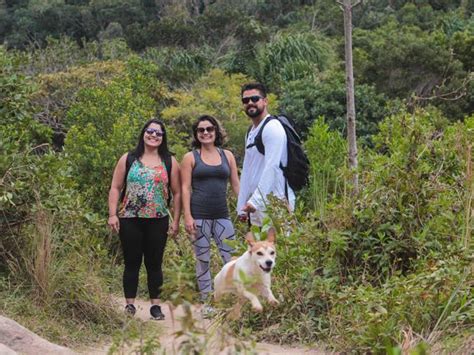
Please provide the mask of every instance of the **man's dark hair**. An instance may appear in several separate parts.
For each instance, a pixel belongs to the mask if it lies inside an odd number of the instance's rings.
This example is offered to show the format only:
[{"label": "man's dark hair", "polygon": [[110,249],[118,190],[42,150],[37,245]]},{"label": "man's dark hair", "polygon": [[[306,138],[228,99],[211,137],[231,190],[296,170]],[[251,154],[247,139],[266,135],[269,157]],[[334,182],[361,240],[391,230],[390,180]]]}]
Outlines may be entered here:
[{"label": "man's dark hair", "polygon": [[263,97],[266,97],[267,95],[267,90],[264,84],[257,82],[250,82],[252,83],[247,83],[241,86],[241,97],[242,97],[244,92],[250,90],[258,90]]},{"label": "man's dark hair", "polygon": [[209,121],[215,128],[215,138],[214,145],[217,147],[221,147],[225,141],[227,136],[225,131],[217,120],[213,117],[209,115],[202,115],[193,123],[192,127],[193,133],[193,137],[192,146],[195,148],[200,148],[201,144],[197,136],[197,130],[199,123],[205,121]]}]

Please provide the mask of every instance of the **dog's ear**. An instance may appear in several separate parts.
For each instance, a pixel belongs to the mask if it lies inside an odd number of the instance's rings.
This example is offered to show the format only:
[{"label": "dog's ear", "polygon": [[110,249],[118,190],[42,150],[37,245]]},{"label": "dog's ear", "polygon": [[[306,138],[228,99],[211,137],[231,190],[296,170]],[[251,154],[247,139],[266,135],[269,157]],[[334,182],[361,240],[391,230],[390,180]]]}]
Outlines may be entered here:
[{"label": "dog's ear", "polygon": [[271,243],[276,243],[276,231],[274,227],[270,227],[270,228],[267,233],[267,241]]},{"label": "dog's ear", "polygon": [[250,246],[254,246],[253,245],[256,241],[255,242],[255,238],[252,232],[248,232],[245,238],[247,242]]}]

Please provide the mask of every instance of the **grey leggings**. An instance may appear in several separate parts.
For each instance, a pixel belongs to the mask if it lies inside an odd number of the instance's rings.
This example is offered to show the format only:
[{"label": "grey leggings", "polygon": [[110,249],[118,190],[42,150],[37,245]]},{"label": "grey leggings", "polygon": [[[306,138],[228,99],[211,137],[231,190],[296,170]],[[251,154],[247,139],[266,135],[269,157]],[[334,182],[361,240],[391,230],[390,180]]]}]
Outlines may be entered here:
[{"label": "grey leggings", "polygon": [[198,285],[200,293],[201,301],[205,301],[212,290],[212,280],[210,270],[210,259],[211,237],[213,238],[218,248],[219,252],[224,264],[230,261],[233,250],[230,246],[223,242],[226,240],[231,240],[235,239],[235,233],[233,225],[230,218],[223,218],[219,219],[196,219],[195,221],[197,228],[196,238],[193,242],[194,251],[196,256],[196,273]]}]

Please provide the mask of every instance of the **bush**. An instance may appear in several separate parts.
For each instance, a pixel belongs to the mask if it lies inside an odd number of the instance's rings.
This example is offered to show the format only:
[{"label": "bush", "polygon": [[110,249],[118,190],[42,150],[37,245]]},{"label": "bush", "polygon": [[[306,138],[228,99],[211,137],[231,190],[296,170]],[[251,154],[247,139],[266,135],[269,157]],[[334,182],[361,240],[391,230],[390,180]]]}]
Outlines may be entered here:
[{"label": "bush", "polygon": [[[295,120],[296,125],[302,134],[306,135],[311,124],[319,117],[323,116],[330,129],[339,131],[345,137],[347,130],[346,103],[346,85],[343,71],[332,70],[321,74],[316,78],[305,78],[287,83],[282,87],[281,102],[281,108]],[[371,136],[378,132],[377,124],[389,113],[390,101],[382,94],[378,93],[373,86],[365,84],[359,84],[355,88],[356,124],[358,139],[363,145],[372,145]]]},{"label": "bush", "polygon": [[[237,159],[243,158],[244,148],[243,140],[251,121],[242,112],[242,105],[240,99],[240,86],[250,80],[241,74],[233,74],[229,76],[219,69],[214,69],[206,75],[202,77],[188,90],[178,90],[173,93],[172,98],[174,105],[168,106],[162,111],[162,115],[166,123],[176,128],[181,132],[191,138],[191,125],[201,115],[207,114],[217,118],[226,130],[228,135],[228,141],[227,145],[234,153]],[[269,96],[270,104],[270,109],[274,109],[277,104],[275,95]]]},{"label": "bush", "polygon": [[412,272],[420,260],[430,259],[445,252],[450,244],[459,245],[463,227],[466,223],[464,209],[464,193],[470,189],[466,186],[466,155],[468,144],[472,139],[472,133],[461,125],[448,126],[447,120],[436,111],[419,111],[414,114],[406,113],[390,117],[380,125],[381,132],[374,139],[378,153],[366,154],[367,159],[361,163],[363,173],[362,180],[364,190],[355,207],[353,224],[349,231],[351,239],[345,261],[359,275],[364,274],[367,280],[384,282],[390,275]]},{"label": "bush", "polygon": [[4,301],[0,305],[1,312],[8,316],[21,319],[23,324],[42,335],[61,343],[90,340],[109,332],[120,324],[120,320],[113,308],[102,273],[106,269],[103,260],[107,254],[99,227],[105,222],[92,213],[76,190],[76,184],[65,161],[59,154],[51,152],[47,142],[51,131],[33,119],[33,107],[28,103],[34,87],[27,78],[17,73],[18,67],[14,67],[12,59],[0,52],[2,61],[6,63],[0,84],[4,105],[0,117],[3,123],[0,127],[0,147],[2,151],[0,162],[0,206],[2,213],[0,220],[2,235],[0,242],[0,271],[1,297]]},{"label": "bush", "polygon": [[[461,339],[472,323],[472,284],[468,281],[471,258],[468,247],[472,217],[469,211],[474,188],[468,162],[474,122],[472,116],[463,123],[451,124],[436,110],[395,115],[382,122],[374,150],[368,150],[361,162],[363,191],[353,205],[350,199],[338,199],[326,204],[326,214],[322,224],[320,215],[301,210],[292,218],[287,217],[284,206],[271,208],[268,222],[281,228],[277,238],[277,263],[272,277],[274,294],[282,303],[276,308],[267,307],[265,313],[256,314],[247,308],[234,329],[243,332],[249,328],[260,339],[289,343],[293,342],[324,343],[334,350],[381,353],[386,351],[429,349],[441,339]],[[323,162],[316,170],[333,171],[342,162],[343,145],[336,144],[341,138],[327,131],[327,126],[320,121],[313,128],[306,145],[314,155],[309,159]]]},{"label": "bush", "polygon": [[187,50],[170,47],[166,47],[161,49],[153,48],[148,48],[144,54],[144,58],[153,62],[158,68],[157,74],[160,79],[171,87],[176,87],[185,86],[191,84],[210,69],[210,57],[211,49]]},{"label": "bush", "polygon": [[328,125],[324,123],[323,117],[318,118],[320,119],[315,120],[309,131],[307,139],[304,144],[310,163],[311,172],[310,179],[310,185],[307,194],[302,195],[305,205],[310,206],[318,218],[324,220],[328,202],[336,200],[335,197],[342,196],[343,178],[343,171],[345,166],[347,147],[346,143],[342,136],[336,131],[330,131]]},{"label": "bush", "polygon": [[269,43],[258,49],[256,55],[256,60],[246,73],[267,85],[270,90],[277,91],[288,82],[305,78],[315,78],[316,74],[331,67],[335,60],[335,54],[331,44],[328,40],[323,37],[310,33],[277,33]]},{"label": "bush", "polygon": [[[68,112],[67,122],[71,127],[66,137],[65,144],[65,151],[71,169],[76,177],[80,189],[95,211],[104,212],[107,208],[107,197],[113,171],[116,163],[120,156],[133,148],[137,143],[138,135],[144,123],[154,116],[168,92],[156,78],[156,65],[137,59],[133,59],[128,62],[125,74],[115,79],[108,86],[93,88],[86,88],[80,91],[75,103]],[[167,125],[167,132],[170,149],[179,155],[183,153],[179,136],[174,133],[173,127]]]}]

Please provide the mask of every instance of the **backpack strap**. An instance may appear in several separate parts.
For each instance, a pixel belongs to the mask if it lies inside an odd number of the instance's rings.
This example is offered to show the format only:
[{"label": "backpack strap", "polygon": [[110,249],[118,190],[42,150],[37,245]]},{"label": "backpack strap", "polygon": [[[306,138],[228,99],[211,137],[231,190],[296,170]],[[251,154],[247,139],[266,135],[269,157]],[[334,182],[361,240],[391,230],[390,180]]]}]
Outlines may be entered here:
[{"label": "backpack strap", "polygon": [[[262,126],[259,130],[257,134],[254,139],[254,142],[246,146],[246,149],[256,146],[259,153],[263,155],[265,155],[265,148],[263,144],[263,141],[262,136],[264,127],[273,119],[277,119],[277,117],[273,116],[271,116],[266,119],[265,120]],[[253,126],[250,126],[247,132],[247,137],[249,133],[252,127]]]},{"label": "backpack strap", "polygon": [[[276,119],[279,121],[286,133],[286,128],[288,127],[296,133],[296,132],[289,121],[285,116],[269,116],[265,121],[256,136],[253,143],[248,145],[246,148],[249,148],[255,145],[260,154],[265,155],[265,149],[262,136],[264,127],[268,124],[271,120]],[[287,199],[289,199],[288,194],[288,180],[284,173],[285,181],[285,195]],[[285,170],[282,164],[280,161],[280,169]],[[248,131],[248,133],[250,132],[251,126]]]},{"label": "backpack strap", "polygon": [[168,195],[167,204],[169,207],[171,200],[171,186],[170,188],[171,182],[172,162],[172,158],[171,154],[168,154],[168,155],[164,157],[164,162],[168,177]]}]

